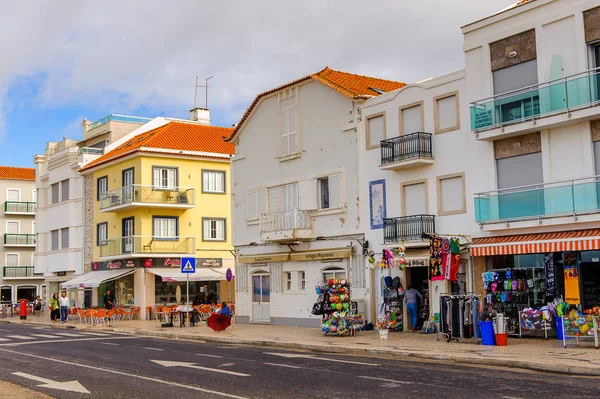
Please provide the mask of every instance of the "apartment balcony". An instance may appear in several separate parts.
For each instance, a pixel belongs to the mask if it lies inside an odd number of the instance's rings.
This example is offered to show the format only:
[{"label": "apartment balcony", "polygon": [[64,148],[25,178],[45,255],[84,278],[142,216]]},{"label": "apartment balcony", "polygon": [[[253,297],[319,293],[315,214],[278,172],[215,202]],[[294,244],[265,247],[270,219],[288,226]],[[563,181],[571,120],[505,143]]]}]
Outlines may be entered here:
[{"label": "apartment balcony", "polygon": [[3,269],[3,279],[20,279],[33,278],[42,279],[44,274],[40,273],[34,273],[34,266],[4,266]]},{"label": "apartment balcony", "polygon": [[6,233],[8,234],[4,234],[4,247],[30,247],[35,248],[36,244],[36,234],[10,234]]},{"label": "apartment balcony", "polygon": [[583,179],[541,184],[493,191],[475,194],[475,218],[484,230],[491,230],[511,228],[539,226],[541,224],[551,225],[578,222],[595,222],[600,221],[600,176]]},{"label": "apartment balcony", "polygon": [[413,242],[423,242],[423,233],[435,233],[435,215],[412,215],[403,217],[389,218],[384,219],[384,228],[383,232],[384,236],[384,243]]},{"label": "apartment balcony", "polygon": [[298,240],[312,238],[313,234],[312,229],[311,219],[308,211],[293,210],[287,211],[273,212],[260,215],[260,237],[261,241],[268,241],[281,242]]},{"label": "apartment balcony", "polygon": [[36,206],[36,202],[26,202],[6,201],[4,204],[4,214],[23,215],[35,215]]},{"label": "apartment balcony", "polygon": [[100,201],[100,212],[111,212],[119,210],[128,210],[140,207],[155,207],[177,209],[189,209],[195,207],[195,190],[192,188],[187,188],[175,187],[171,189],[158,189],[153,186],[131,185],[112,190],[104,193]]},{"label": "apartment balcony", "polygon": [[432,151],[432,135],[429,133],[418,132],[383,140],[380,145],[381,155],[381,160],[380,169],[385,170],[397,170],[415,167],[419,166],[432,165],[434,162]]},{"label": "apartment balcony", "polygon": [[151,236],[128,236],[116,238],[106,240],[100,247],[100,256],[101,260],[106,260],[116,258],[124,258],[147,257],[158,255],[162,257],[181,257],[186,255],[195,256],[195,237],[185,237],[179,236],[170,238]]},{"label": "apartment balcony", "polygon": [[593,69],[578,74],[523,88],[472,103],[470,108],[471,118],[471,128],[480,140],[490,140],[562,126],[600,117],[599,98],[600,88],[599,69]]}]

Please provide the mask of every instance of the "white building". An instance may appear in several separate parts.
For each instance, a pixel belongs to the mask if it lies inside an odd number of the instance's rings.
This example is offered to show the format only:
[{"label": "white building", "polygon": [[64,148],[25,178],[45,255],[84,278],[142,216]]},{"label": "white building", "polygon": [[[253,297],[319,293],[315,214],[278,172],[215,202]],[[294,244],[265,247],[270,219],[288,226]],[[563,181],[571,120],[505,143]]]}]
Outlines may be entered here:
[{"label": "white building", "polygon": [[[480,162],[474,165],[475,218],[474,233],[479,236],[472,248],[476,276],[487,269],[515,266],[534,270],[534,283],[528,305],[540,305],[553,296],[565,296],[585,308],[600,304],[600,230],[600,194],[597,177],[600,173],[600,120],[598,72],[600,65],[600,0],[531,0],[520,2],[501,12],[463,27],[467,85],[466,97],[470,104],[472,139],[482,143]],[[579,288],[568,294],[563,287],[563,265],[567,266],[567,258],[578,267]],[[556,267],[555,277],[547,277],[552,258]],[[475,279],[477,291],[483,291],[481,280]],[[566,257],[566,251],[575,251]]]},{"label": "white building", "polygon": [[241,323],[259,322],[305,326],[318,326],[321,318],[310,314],[316,296],[314,288],[315,282],[334,277],[349,279],[352,285],[351,296],[364,311],[368,297],[362,245],[364,241],[363,226],[360,215],[359,183],[359,158],[361,150],[357,130],[357,107],[368,98],[402,87],[403,83],[365,77],[326,69],[258,95],[234,131],[232,139],[236,146],[236,154],[232,163],[233,221],[233,243],[237,257],[236,320]]},{"label": "white building", "polygon": [[[371,306],[382,303],[380,282],[382,276],[399,277],[405,290],[410,284],[424,293],[429,292],[429,315],[439,312],[439,296],[443,293],[463,293],[472,291],[472,278],[467,251],[462,251],[458,287],[452,287],[448,280],[430,281],[429,239],[422,237],[424,233],[458,237],[463,245],[468,243],[474,217],[472,195],[477,173],[471,168],[478,163],[480,149],[486,145],[473,140],[469,125],[468,106],[466,100],[464,70],[458,72],[412,84],[369,100],[360,106],[360,132],[362,157],[361,202],[361,218],[366,238],[377,259],[370,279],[375,282],[377,289],[371,291]],[[390,249],[398,262],[399,245],[405,246],[406,267],[403,272],[398,268],[380,269],[379,264],[384,248]],[[404,322],[404,329],[410,327]]]}]

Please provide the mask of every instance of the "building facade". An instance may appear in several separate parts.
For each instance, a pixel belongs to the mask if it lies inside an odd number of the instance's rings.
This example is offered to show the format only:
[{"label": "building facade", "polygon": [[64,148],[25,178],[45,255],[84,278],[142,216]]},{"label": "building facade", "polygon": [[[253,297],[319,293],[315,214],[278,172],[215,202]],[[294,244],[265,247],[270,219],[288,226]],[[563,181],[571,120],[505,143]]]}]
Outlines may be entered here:
[{"label": "building facade", "polygon": [[225,281],[227,268],[235,269],[231,243],[230,190],[229,165],[234,146],[224,142],[223,136],[228,137],[233,129],[211,126],[196,122],[172,121],[163,126],[132,137],[79,170],[85,179],[93,181],[93,254],[89,273],[61,285],[66,290],[88,292],[94,302],[99,302],[107,289],[115,294],[115,303],[119,305],[134,304],[141,307],[143,316],[147,306],[177,303],[185,297],[185,278],[180,269],[182,257],[194,257],[197,261],[197,272],[191,276],[190,297],[218,301],[234,301],[234,287]]},{"label": "building facade", "polygon": [[34,266],[34,252],[36,244],[36,227],[35,212],[37,200],[37,195],[35,181],[35,169],[0,166],[0,200],[3,205],[2,219],[3,237],[0,259],[3,263],[2,268],[2,278],[0,282],[0,303],[5,304],[15,303],[22,299],[32,302],[37,295],[42,295],[46,288],[42,275],[35,273]]},{"label": "building facade", "polygon": [[236,295],[236,322],[241,323],[266,323],[305,326],[318,326],[321,318],[310,313],[316,298],[314,284],[330,278],[347,279],[351,282],[351,297],[364,312],[367,308],[368,284],[362,256],[364,237],[360,215],[359,182],[358,105],[373,96],[402,87],[403,83],[355,75],[326,69],[258,95],[237,126],[231,139],[237,148],[232,164],[233,219],[234,223],[233,240],[237,258]]},{"label": "building facade", "polygon": [[[514,267],[522,270],[527,280],[527,293],[522,298],[521,306],[539,306],[558,296],[584,309],[600,305],[600,232],[597,227],[600,220],[598,181],[600,173],[600,119],[598,75],[600,58],[600,1],[532,0],[521,2],[497,14],[463,27],[468,101],[473,139],[484,145],[480,150],[485,156],[474,166],[474,219],[472,252],[476,277],[487,271]],[[477,292],[486,293],[482,280],[475,278]]]}]

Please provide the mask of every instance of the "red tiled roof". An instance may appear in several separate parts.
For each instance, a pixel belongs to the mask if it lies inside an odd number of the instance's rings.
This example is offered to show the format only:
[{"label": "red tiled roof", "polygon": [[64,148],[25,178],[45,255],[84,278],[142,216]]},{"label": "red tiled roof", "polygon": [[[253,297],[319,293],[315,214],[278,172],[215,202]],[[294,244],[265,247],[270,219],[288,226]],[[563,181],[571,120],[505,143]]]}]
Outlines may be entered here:
[{"label": "red tiled roof", "polygon": [[145,148],[172,150],[179,150],[200,152],[224,154],[230,155],[235,153],[235,149],[234,145],[224,140],[232,133],[233,129],[229,128],[182,122],[171,122],[167,124],[136,136],[109,152],[84,166],[80,171],[86,170],[107,162],[144,149]]},{"label": "red tiled roof", "polygon": [[314,74],[308,75],[259,94],[256,97],[239,122],[236,126],[229,140],[232,140],[245,122],[254,108],[263,97],[310,79],[313,79],[329,87],[347,97],[353,99],[367,98],[377,96],[380,94],[376,89],[386,92],[392,91],[404,87],[406,83],[382,79],[333,70],[328,67]]},{"label": "red tiled roof", "polygon": [[0,179],[13,180],[18,180],[35,181],[35,168],[27,168],[4,166],[0,166]]}]

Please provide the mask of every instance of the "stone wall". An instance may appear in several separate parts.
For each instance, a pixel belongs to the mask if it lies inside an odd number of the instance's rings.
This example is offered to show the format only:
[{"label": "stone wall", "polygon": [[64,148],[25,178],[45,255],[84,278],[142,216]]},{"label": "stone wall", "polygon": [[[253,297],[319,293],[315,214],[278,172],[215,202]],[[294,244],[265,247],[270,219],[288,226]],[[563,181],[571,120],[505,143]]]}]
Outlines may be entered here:
[{"label": "stone wall", "polygon": [[534,153],[541,152],[541,136],[539,132],[498,140],[494,142],[495,159],[501,159],[523,155]]},{"label": "stone wall", "polygon": [[84,186],[83,206],[84,212],[84,236],[83,249],[84,273],[91,272],[91,263],[93,259],[94,239],[94,179],[92,173],[85,175]]},{"label": "stone wall", "polygon": [[590,122],[590,128],[593,142],[600,141],[600,120],[594,120]]},{"label": "stone wall", "polygon": [[587,43],[595,41],[600,40],[600,6],[583,12],[584,21],[585,39]]},{"label": "stone wall", "polygon": [[[533,29],[506,38],[490,44],[491,66],[491,72],[504,68],[536,59],[536,41],[535,30]],[[509,53],[516,51],[516,56],[512,57],[509,57]]]}]

